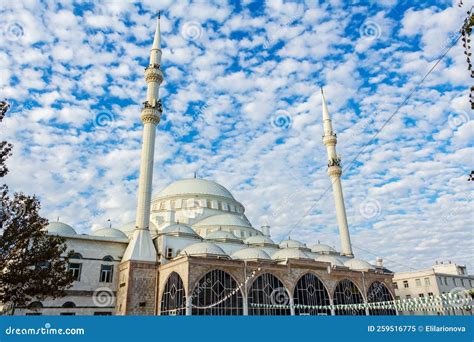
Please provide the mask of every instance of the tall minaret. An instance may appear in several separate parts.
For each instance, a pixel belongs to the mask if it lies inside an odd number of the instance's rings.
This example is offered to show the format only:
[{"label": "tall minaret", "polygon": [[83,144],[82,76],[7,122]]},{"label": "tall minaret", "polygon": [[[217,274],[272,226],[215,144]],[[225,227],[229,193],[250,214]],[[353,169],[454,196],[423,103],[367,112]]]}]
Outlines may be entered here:
[{"label": "tall minaret", "polygon": [[353,255],[350,238],[345,208],[341,182],[342,169],[341,168],[341,159],[336,153],[337,137],[333,130],[332,125],[327,106],[322,87],[321,89],[323,116],[323,127],[324,129],[323,142],[326,147],[328,156],[328,174],[331,178],[336,210],[337,220],[339,228],[339,232],[341,241],[342,255],[353,257]]},{"label": "tall minaret", "polygon": [[159,13],[153,43],[150,54],[150,61],[145,70],[145,79],[147,83],[147,95],[141,113],[141,120],[143,123],[143,137],[138,195],[135,230],[132,238],[123,256],[122,261],[132,260],[137,261],[156,261],[157,253],[152,241],[149,228],[150,224],[150,214],[152,187],[154,156],[156,125],[159,123],[162,112],[162,105],[159,96],[159,87],[163,80],[163,74],[160,68],[161,61],[160,36],[160,15]]}]

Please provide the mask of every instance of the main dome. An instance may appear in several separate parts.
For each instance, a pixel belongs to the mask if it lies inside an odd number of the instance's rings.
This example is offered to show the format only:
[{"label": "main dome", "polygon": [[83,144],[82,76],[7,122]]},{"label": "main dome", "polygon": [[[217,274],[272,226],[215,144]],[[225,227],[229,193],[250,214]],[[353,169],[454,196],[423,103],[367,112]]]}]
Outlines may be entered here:
[{"label": "main dome", "polygon": [[202,179],[193,178],[191,179],[185,179],[176,181],[167,186],[167,187],[158,193],[154,198],[155,199],[184,195],[194,194],[201,195],[210,195],[222,197],[230,199],[235,200],[231,193],[227,189],[221,185],[213,181]]}]

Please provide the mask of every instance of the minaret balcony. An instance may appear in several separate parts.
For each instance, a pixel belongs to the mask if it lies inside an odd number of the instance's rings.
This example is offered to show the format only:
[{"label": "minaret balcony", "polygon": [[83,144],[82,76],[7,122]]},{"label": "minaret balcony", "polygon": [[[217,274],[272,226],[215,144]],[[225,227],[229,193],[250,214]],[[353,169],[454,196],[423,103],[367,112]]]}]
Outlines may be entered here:
[{"label": "minaret balcony", "polygon": [[323,143],[326,145],[335,145],[337,142],[337,137],[335,133],[334,133],[330,135],[324,135],[323,138]]},{"label": "minaret balcony", "polygon": [[333,166],[329,166],[327,172],[330,177],[337,176],[335,177],[340,177],[342,174],[342,170],[340,166],[335,165]]},{"label": "minaret balcony", "polygon": [[163,80],[163,74],[161,69],[152,66],[154,65],[151,65],[145,69],[145,79],[147,83],[154,82],[161,84]]},{"label": "minaret balcony", "polygon": [[143,107],[141,113],[141,119],[143,123],[151,123],[158,124],[160,121],[162,113],[162,104],[160,99],[153,104],[151,104],[147,101],[143,102]]}]

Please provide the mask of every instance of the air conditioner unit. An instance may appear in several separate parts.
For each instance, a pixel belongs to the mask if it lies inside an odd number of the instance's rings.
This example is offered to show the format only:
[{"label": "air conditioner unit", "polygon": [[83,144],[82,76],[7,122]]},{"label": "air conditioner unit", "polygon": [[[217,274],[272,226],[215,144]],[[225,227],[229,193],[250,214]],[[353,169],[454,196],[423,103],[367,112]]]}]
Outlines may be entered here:
[{"label": "air conditioner unit", "polygon": [[166,259],[172,259],[173,257],[173,249],[171,248],[167,248],[166,251]]}]

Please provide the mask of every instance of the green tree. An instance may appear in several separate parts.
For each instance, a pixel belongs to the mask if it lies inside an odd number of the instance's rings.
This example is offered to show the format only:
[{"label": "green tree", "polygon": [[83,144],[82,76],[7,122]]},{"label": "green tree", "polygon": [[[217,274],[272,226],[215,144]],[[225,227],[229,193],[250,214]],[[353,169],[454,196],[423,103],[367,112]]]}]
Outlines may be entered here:
[{"label": "green tree", "polygon": [[[43,218],[39,215],[40,203],[36,196],[29,196],[22,193],[15,193],[10,197],[7,185],[1,185],[0,190],[1,201],[0,206],[0,303],[10,309],[10,313],[14,314],[15,308],[27,306],[32,300],[42,300],[47,297],[55,298],[65,296],[65,290],[72,285],[74,278],[68,270],[68,260],[72,255],[74,251],[67,251],[67,246],[63,237],[47,235],[45,228],[48,223],[47,219]],[[2,140],[0,151],[0,165],[1,177],[5,176],[8,171],[5,162],[11,153],[12,145]],[[1,106],[1,110],[0,123],[8,109],[8,104]]]}]

